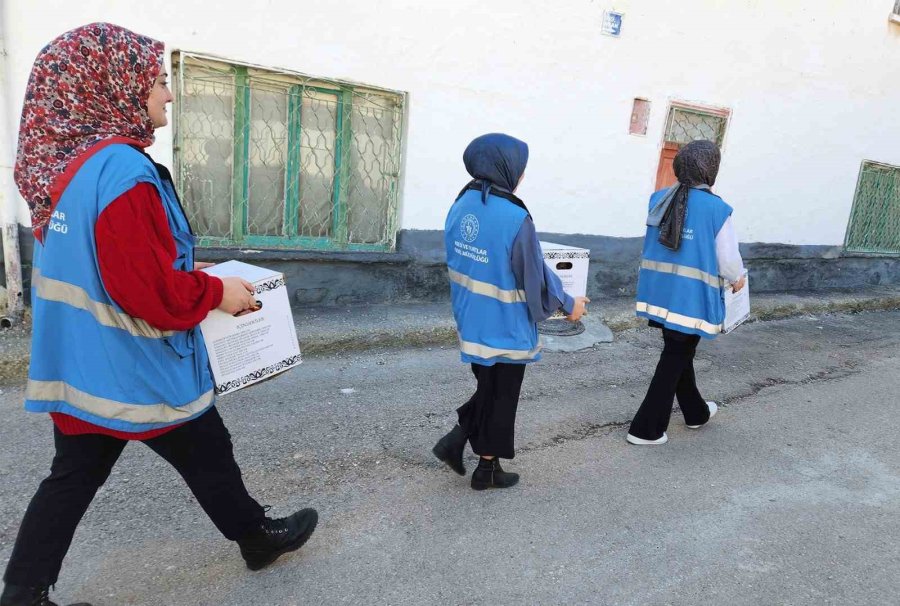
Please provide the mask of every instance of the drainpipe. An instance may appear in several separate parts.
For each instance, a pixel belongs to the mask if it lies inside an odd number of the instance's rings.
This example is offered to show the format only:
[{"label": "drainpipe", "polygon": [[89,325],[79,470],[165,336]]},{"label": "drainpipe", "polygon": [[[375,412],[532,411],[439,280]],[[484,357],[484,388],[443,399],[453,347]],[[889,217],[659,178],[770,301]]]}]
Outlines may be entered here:
[{"label": "drainpipe", "polygon": [[[10,63],[8,55],[9,40],[7,34],[8,14],[0,14],[0,213],[2,213],[2,238],[8,303],[6,315],[0,317],[0,328],[8,328],[20,322],[24,314],[24,300],[19,241],[19,231],[18,216],[19,196],[13,180],[13,169],[15,158],[14,146],[16,141],[11,98]],[[6,13],[9,9],[4,7],[0,11]]]}]

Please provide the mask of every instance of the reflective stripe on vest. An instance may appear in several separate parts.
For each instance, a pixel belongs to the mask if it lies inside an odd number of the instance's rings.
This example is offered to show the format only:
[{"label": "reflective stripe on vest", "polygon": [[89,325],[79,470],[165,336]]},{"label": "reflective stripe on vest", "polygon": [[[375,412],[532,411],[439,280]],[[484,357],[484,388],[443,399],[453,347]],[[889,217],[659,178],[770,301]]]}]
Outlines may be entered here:
[{"label": "reflective stripe on vest", "polygon": [[476,280],[462,273],[456,271],[448,268],[450,280],[469,291],[473,293],[493,298],[504,303],[526,303],[525,292],[521,290],[505,290],[487,282]]},{"label": "reflective stripe on vest", "polygon": [[485,359],[489,359],[495,357],[503,357],[512,360],[532,360],[542,350],[542,345],[538,344],[536,348],[530,351],[518,350],[499,349],[476,343],[464,341],[460,338],[460,348],[462,353]]},{"label": "reflective stripe on vest", "polygon": [[712,324],[702,319],[690,317],[672,312],[662,307],[651,305],[640,301],[636,303],[636,311],[640,313],[646,313],[661,319],[664,322],[704,332],[711,335],[718,335],[721,331],[722,326]]},{"label": "reflective stripe on vest", "polygon": [[204,393],[196,400],[182,406],[174,407],[167,404],[129,404],[88,394],[62,381],[47,381],[29,380],[26,389],[27,400],[54,402],[62,401],[85,412],[108,419],[115,419],[137,424],[146,423],[169,423],[187,419],[210,406],[214,397],[214,389]]},{"label": "reflective stripe on vest", "polygon": [[105,326],[124,330],[135,336],[151,338],[161,338],[173,335],[174,331],[162,331],[155,328],[142,319],[135,318],[117,310],[113,306],[93,300],[85,290],[77,286],[59,280],[43,277],[36,268],[32,274],[32,286],[36,291],[37,296],[43,300],[67,304],[72,307],[86,311],[91,314],[98,323]]},{"label": "reflective stripe on vest", "polygon": [[673,274],[684,277],[699,280],[714,288],[719,288],[723,285],[721,279],[697,268],[672,263],[648,260],[644,259],[641,263],[641,269]]}]

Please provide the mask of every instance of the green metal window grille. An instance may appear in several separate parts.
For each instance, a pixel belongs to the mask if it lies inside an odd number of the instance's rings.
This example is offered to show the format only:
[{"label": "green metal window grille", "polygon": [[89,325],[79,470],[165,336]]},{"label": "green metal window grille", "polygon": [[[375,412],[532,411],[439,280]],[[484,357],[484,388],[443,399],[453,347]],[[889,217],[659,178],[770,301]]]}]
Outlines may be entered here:
[{"label": "green metal window grille", "polygon": [[720,148],[723,144],[727,123],[726,117],[691,109],[679,107],[671,107],[667,121],[665,136],[666,142],[684,145],[696,140],[709,140],[715,142]]},{"label": "green metal window grille", "polygon": [[185,206],[201,246],[276,248],[307,250],[392,251],[396,238],[403,119],[405,95],[399,92],[247,66],[185,53],[175,53],[172,60],[175,77],[175,161],[176,177]]},{"label": "green metal window grille", "polygon": [[855,253],[900,255],[900,167],[874,162],[864,161],[861,167],[845,239],[845,251]]}]

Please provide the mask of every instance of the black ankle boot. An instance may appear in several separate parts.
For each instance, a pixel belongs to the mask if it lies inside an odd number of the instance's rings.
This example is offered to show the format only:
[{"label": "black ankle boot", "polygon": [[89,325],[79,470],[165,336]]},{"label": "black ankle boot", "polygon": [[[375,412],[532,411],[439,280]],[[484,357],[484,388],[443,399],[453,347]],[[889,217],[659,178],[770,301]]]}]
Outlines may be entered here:
[{"label": "black ankle boot", "polygon": [[464,476],[466,472],[463,462],[463,455],[467,438],[465,432],[461,426],[457,424],[451,431],[439,440],[432,450],[433,454],[440,460],[445,463],[458,474]]},{"label": "black ankle boot", "polygon": [[266,567],[282,555],[301,548],[312,534],[316,527],[318,519],[318,513],[313,509],[304,509],[286,518],[276,519],[265,518],[257,527],[245,535],[238,543],[242,555],[248,568],[255,571]]},{"label": "black ankle boot", "polygon": [[476,469],[473,473],[471,483],[471,487],[476,490],[483,490],[489,488],[506,488],[511,487],[518,483],[519,479],[519,475],[515,473],[505,472],[500,465],[499,461],[496,457],[492,459],[486,459],[482,457]]},{"label": "black ankle boot", "polygon": [[[0,606],[58,606],[49,599],[49,587],[31,587],[6,584],[0,599]],[[92,606],[87,603],[77,603],[69,606]]]}]

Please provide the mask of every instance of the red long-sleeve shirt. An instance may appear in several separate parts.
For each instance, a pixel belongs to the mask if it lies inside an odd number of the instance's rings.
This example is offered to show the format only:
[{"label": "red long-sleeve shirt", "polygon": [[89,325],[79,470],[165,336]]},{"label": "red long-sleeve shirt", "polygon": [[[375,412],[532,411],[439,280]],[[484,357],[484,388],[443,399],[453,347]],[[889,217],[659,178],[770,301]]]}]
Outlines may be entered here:
[{"label": "red long-sleeve shirt", "polygon": [[[101,214],[95,226],[98,259],[103,283],[110,296],[129,315],[142,319],[159,330],[186,330],[196,326],[221,303],[223,292],[222,280],[200,271],[175,271],[172,266],[177,256],[176,247],[158,191],[150,183],[141,183],[117,198]],[[61,432],[67,435],[98,433],[123,439],[142,440],[158,436],[176,427],[170,427],[139,433],[122,432],[101,427],[62,413],[52,413],[51,417]]]}]

